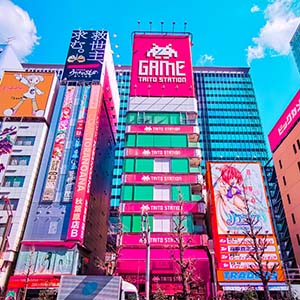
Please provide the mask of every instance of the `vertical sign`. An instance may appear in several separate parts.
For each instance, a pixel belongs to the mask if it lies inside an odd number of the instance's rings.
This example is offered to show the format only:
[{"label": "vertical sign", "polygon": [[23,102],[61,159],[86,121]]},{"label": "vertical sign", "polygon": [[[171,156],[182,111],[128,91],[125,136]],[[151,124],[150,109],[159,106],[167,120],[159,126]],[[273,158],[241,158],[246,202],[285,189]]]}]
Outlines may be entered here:
[{"label": "vertical sign", "polygon": [[74,95],[77,88],[73,86],[69,86],[67,89],[64,100],[61,114],[57,131],[53,147],[51,159],[49,168],[48,173],[46,178],[46,182],[43,195],[42,200],[47,201],[54,201],[55,193],[55,189],[58,177],[59,168],[61,163],[63,152],[65,146],[67,130],[68,130],[70,121],[73,101]]},{"label": "vertical sign", "polygon": [[192,68],[191,55],[191,43],[189,35],[180,36],[164,35],[149,35],[138,34],[134,35],[133,53],[131,75],[130,96],[147,96],[194,97],[194,89]]},{"label": "vertical sign", "polygon": [[102,95],[103,91],[101,85],[93,85],[91,90],[85,128],[83,138],[82,145],[78,167],[78,171],[75,186],[71,214],[67,236],[67,240],[73,240],[83,242],[85,226],[91,183],[92,174],[94,165],[94,158],[95,154],[101,109]]},{"label": "vertical sign", "polygon": [[73,30],[72,37],[70,43],[64,71],[62,78],[71,81],[100,81],[100,79],[104,58],[106,43],[108,36],[107,31],[81,30]]}]

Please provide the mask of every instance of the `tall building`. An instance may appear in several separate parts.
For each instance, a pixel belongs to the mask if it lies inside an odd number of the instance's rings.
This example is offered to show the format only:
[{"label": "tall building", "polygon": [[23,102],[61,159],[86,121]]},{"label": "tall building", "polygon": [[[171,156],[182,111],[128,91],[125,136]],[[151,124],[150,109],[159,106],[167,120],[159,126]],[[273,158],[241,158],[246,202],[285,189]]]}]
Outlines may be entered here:
[{"label": "tall building", "polygon": [[296,64],[299,72],[300,72],[300,23],[296,30],[290,42],[291,47]]},{"label": "tall building", "polygon": [[[147,292],[146,263],[146,243],[151,243],[150,278],[150,289],[153,294],[161,287],[169,296],[182,292],[180,277],[181,272],[179,260],[185,264],[189,261],[194,261],[186,272],[193,272],[193,294],[205,297],[210,296],[210,282],[209,261],[206,249],[207,239],[205,220],[205,204],[202,194],[203,178],[200,171],[201,153],[199,142],[199,128],[197,124],[197,101],[194,94],[190,47],[190,36],[171,34],[162,35],[140,34],[136,33],[134,38],[132,71],[125,127],[124,160],[121,178],[122,183],[120,208],[122,227],[121,247],[116,268],[117,273],[138,286],[141,293]],[[152,237],[144,243],[142,239],[142,230],[146,234],[147,228],[142,229],[146,217]],[[182,249],[178,244],[182,238]]]},{"label": "tall building", "polygon": [[287,223],[287,228],[283,228],[283,233],[285,232],[289,233],[291,239],[293,251],[295,255],[296,262],[299,267],[300,263],[300,239],[299,214],[297,213],[300,204],[298,195],[300,186],[300,178],[299,174],[300,170],[300,142],[299,133],[300,125],[299,121],[300,101],[300,91],[298,91],[271,131],[268,136],[272,154],[282,200],[281,207],[281,211],[284,211]]},{"label": "tall building", "polygon": [[46,71],[56,71],[62,78],[56,99],[54,111],[34,193],[27,224],[13,276],[11,276],[8,285],[8,295],[19,295],[25,288],[28,298],[37,297],[40,289],[59,288],[61,275],[99,274],[103,272],[99,266],[105,257],[110,196],[117,116],[119,108],[119,99],[108,33],[104,31],[95,31],[75,30],[72,34],[67,60],[62,74],[60,66],[27,65],[26,68],[36,72],[40,68]]},{"label": "tall building", "polygon": [[[52,116],[53,108],[58,87],[58,80],[54,73],[26,73],[23,71],[4,71],[0,86],[0,93],[1,97],[0,112],[1,123],[0,128],[0,155],[1,159],[0,168],[0,183],[1,187],[0,191],[1,203],[0,212],[1,216],[0,233],[0,284],[2,290],[5,286],[9,275],[13,268],[20,247],[20,243],[24,230],[35,187],[40,164]],[[13,56],[9,55],[9,60]]]}]

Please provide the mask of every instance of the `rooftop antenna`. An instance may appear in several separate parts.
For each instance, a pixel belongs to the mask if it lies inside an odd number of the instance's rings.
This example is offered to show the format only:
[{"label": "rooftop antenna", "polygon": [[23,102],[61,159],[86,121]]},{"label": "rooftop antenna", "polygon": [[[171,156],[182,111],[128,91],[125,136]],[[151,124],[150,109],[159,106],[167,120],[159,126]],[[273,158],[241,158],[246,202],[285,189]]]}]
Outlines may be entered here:
[{"label": "rooftop antenna", "polygon": [[186,31],[187,22],[185,20],[184,25],[184,34]]},{"label": "rooftop antenna", "polygon": [[152,31],[152,21],[149,21],[150,31]]},{"label": "rooftop antenna", "polygon": [[174,20],[172,23],[172,31],[174,34],[175,26],[176,22]]},{"label": "rooftop antenna", "polygon": [[163,32],[163,29],[164,21],[161,21],[161,32]]},{"label": "rooftop antenna", "polygon": [[138,31],[140,31],[140,25],[141,21],[139,20],[137,21],[138,25]]}]

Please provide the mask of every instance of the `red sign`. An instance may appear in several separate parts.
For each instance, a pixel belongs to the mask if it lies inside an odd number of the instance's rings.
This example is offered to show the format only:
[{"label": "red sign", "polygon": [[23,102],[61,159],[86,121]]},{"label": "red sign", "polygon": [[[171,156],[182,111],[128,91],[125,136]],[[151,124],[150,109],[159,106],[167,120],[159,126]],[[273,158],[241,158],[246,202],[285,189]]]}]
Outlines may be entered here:
[{"label": "red sign", "polygon": [[135,173],[133,174],[124,174],[122,178],[122,183],[129,184],[133,184],[137,183],[146,184],[168,183],[170,184],[179,183],[183,184],[184,183],[195,184],[200,183],[202,179],[199,175],[195,174],[181,174],[179,175],[167,173]]},{"label": "red sign", "polygon": [[154,96],[165,97],[169,96],[176,97],[194,97],[194,89],[191,56],[191,45],[190,36],[186,35],[181,36],[163,35],[151,35],[137,34],[134,36],[133,53],[131,75],[130,96]]},{"label": "red sign", "polygon": [[300,89],[296,94],[291,102],[286,109],[269,134],[268,137],[272,153],[275,149],[286,136],[295,123],[299,120],[300,116]]},{"label": "red sign", "polygon": [[92,86],[87,116],[79,162],[74,194],[73,199],[72,208],[68,231],[67,240],[74,240],[83,242],[86,218],[92,176],[98,131],[102,97],[102,89],[100,85],[92,85]]},{"label": "red sign", "polygon": [[17,276],[11,276],[9,280],[8,287],[8,289],[23,288],[26,286],[28,288],[58,288],[60,283],[60,277],[48,276],[35,276],[33,275],[28,277],[24,276],[20,276],[16,275]]},{"label": "red sign", "polygon": [[197,157],[201,158],[201,150],[199,149],[195,149],[185,148],[183,149],[177,148],[127,148],[125,149],[124,150],[124,156],[127,157]]},{"label": "red sign", "polygon": [[[166,202],[157,202],[159,201],[151,202],[144,202],[143,200],[143,203],[124,203],[124,201],[121,205],[121,212],[124,213],[141,213],[142,209],[146,209],[149,213],[162,213],[179,212],[180,210],[180,206],[178,203]],[[199,207],[199,204],[194,202],[189,202],[191,203],[183,203],[183,211],[186,212],[192,212],[196,213],[200,211],[202,207]]]},{"label": "red sign", "polygon": [[157,125],[128,125],[126,128],[126,132],[129,133],[148,133],[152,134],[159,133],[170,134],[187,133],[195,133],[199,134],[199,127],[197,126],[185,126],[163,125],[165,126]]},{"label": "red sign", "polygon": [[[151,247],[153,247],[157,246],[162,247],[163,245],[166,247],[174,246],[178,245],[178,243],[170,234],[170,233],[163,234],[155,233],[151,233],[150,239]],[[207,235],[191,234],[185,234],[183,237],[185,243],[187,243],[191,246],[206,246],[207,244]],[[122,245],[131,246],[144,246],[144,244],[141,233],[139,234],[131,234],[133,233],[128,234],[124,233],[122,237]],[[176,235],[173,236],[176,237]]]}]

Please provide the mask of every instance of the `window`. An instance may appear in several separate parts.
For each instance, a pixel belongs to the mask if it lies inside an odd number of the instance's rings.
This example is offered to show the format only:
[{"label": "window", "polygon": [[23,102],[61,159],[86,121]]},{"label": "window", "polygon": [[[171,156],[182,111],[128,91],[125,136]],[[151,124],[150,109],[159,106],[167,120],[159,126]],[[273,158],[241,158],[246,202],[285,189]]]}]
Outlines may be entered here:
[{"label": "window", "polygon": [[154,216],[153,225],[153,231],[156,232],[171,232],[172,224],[173,222],[172,217],[168,216]]},{"label": "window", "polygon": [[293,148],[295,155],[297,152],[296,145],[294,144],[293,143]]},{"label": "window", "polygon": [[5,223],[0,223],[0,237],[3,237],[5,231],[6,225]]},{"label": "window", "polygon": [[296,224],[296,222],[294,214],[292,213],[291,215],[293,223],[294,224]]},{"label": "window", "polygon": [[297,140],[297,144],[299,151],[300,149],[300,142],[298,138]]},{"label": "window", "polygon": [[287,194],[288,205],[289,204],[291,204],[291,202],[289,194]]},{"label": "window", "polygon": [[155,159],[154,160],[154,172],[162,172],[166,173],[170,172],[170,161],[169,159],[157,158]]},{"label": "window", "polygon": [[8,187],[22,187],[24,183],[25,177],[26,176],[5,176],[4,179],[3,186]]},{"label": "window", "polygon": [[136,164],[135,171],[138,172],[153,172],[153,159],[145,159],[140,158],[136,159]]},{"label": "window", "polygon": [[286,187],[286,180],[284,175],[283,177],[283,182]]},{"label": "window", "polygon": [[35,137],[33,136],[18,136],[16,139],[16,140],[15,144],[19,146],[19,145],[26,146],[30,146],[34,145],[35,139]]},{"label": "window", "polygon": [[153,187],[152,185],[146,186],[148,185],[137,185],[135,186],[134,187],[134,200],[141,201],[145,200],[143,201],[153,200]]},{"label": "window", "polygon": [[[10,205],[12,210],[16,210],[18,205],[19,199],[15,198],[11,198],[9,199]],[[0,202],[0,210],[9,210],[9,207],[8,202],[1,199]]]},{"label": "window", "polygon": [[282,168],[282,163],[280,159],[279,161],[279,166],[281,170]]},{"label": "window", "polygon": [[300,161],[297,162],[298,166],[298,170],[300,171]]},{"label": "window", "polygon": [[183,159],[175,158],[177,159],[172,159],[172,172],[175,173],[188,173],[189,169],[189,163],[188,159],[184,158]]},{"label": "window", "polygon": [[299,234],[296,234],[298,243],[299,247],[300,245],[300,239]]},{"label": "window", "polygon": [[154,188],[154,195],[153,200],[162,201],[169,201],[170,199],[171,191],[171,187],[166,185],[155,185]]},{"label": "window", "polygon": [[29,165],[30,157],[31,156],[23,156],[13,155],[10,157],[9,164],[10,165],[23,165],[21,166]]}]

